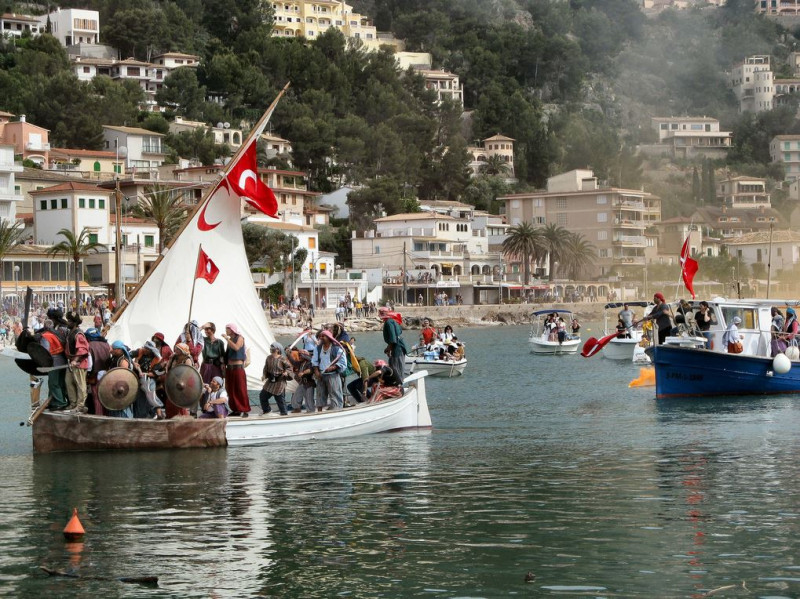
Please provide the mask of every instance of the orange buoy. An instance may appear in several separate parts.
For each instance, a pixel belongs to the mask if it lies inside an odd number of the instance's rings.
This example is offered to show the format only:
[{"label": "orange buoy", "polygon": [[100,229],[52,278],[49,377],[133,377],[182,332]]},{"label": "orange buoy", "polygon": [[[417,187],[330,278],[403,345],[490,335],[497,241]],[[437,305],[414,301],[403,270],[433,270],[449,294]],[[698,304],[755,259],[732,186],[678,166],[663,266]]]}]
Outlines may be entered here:
[{"label": "orange buoy", "polygon": [[77,542],[81,541],[85,533],[85,531],[79,519],[77,508],[74,508],[72,516],[63,531],[65,539],[69,542]]},{"label": "orange buoy", "polygon": [[654,368],[650,367],[644,367],[640,369],[640,373],[637,378],[632,380],[629,384],[629,388],[636,387],[651,386],[655,386],[655,375]]}]

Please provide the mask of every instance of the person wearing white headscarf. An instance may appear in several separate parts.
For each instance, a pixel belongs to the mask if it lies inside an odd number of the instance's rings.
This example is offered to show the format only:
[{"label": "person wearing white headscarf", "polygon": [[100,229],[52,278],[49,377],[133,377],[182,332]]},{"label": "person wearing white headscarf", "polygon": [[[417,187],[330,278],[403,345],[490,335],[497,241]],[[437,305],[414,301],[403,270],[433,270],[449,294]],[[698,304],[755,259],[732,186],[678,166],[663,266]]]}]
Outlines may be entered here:
[{"label": "person wearing white headscarf", "polygon": [[739,332],[738,326],[742,321],[740,317],[734,316],[731,321],[723,336],[723,343],[728,349],[728,353],[742,353],[742,344],[743,338]]},{"label": "person wearing white headscarf", "polygon": [[204,343],[202,333],[197,320],[192,320],[184,326],[184,330],[179,336],[175,343],[176,347],[178,343],[185,343],[189,348],[195,367],[199,367],[199,357],[203,349]]}]

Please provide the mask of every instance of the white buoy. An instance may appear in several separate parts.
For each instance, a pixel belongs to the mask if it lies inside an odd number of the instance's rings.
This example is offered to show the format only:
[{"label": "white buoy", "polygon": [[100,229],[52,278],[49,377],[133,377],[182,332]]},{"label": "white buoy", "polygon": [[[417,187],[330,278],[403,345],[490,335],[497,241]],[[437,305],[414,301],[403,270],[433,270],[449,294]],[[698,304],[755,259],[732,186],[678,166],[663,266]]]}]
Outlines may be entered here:
[{"label": "white buoy", "polygon": [[775,373],[782,374],[787,374],[790,370],[792,365],[790,360],[785,354],[781,353],[775,356],[773,360],[773,369]]}]

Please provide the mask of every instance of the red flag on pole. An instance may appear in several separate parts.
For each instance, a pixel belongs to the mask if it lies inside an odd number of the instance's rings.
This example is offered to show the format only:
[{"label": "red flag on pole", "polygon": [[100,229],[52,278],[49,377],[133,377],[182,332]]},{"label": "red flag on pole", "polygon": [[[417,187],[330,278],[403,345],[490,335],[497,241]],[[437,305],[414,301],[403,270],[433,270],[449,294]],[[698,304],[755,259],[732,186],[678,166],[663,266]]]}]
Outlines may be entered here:
[{"label": "red flag on pole", "polygon": [[693,278],[698,269],[698,262],[690,257],[689,238],[687,236],[682,248],[680,257],[682,278],[686,288],[690,292],[693,300],[695,297],[695,293],[693,289]]},{"label": "red flag on pole", "polygon": [[268,216],[276,217],[278,208],[277,201],[273,192],[261,179],[258,174],[256,150],[256,139],[242,154],[238,161],[230,170],[227,176],[228,181],[231,186],[247,203]]},{"label": "red flag on pole", "polygon": [[216,278],[219,273],[219,269],[203,250],[200,247],[196,267],[195,279],[201,278],[207,281],[208,283],[213,284]]}]

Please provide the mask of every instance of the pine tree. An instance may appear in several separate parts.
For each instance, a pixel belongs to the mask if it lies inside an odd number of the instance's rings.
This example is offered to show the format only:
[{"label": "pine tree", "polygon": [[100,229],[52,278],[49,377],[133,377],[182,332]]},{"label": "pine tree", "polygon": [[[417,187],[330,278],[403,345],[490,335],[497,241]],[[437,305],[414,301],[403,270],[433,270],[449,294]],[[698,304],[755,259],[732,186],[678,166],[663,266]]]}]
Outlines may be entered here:
[{"label": "pine tree", "polygon": [[692,184],[692,198],[695,204],[702,202],[701,191],[701,182],[699,174],[696,166],[693,167]]}]

